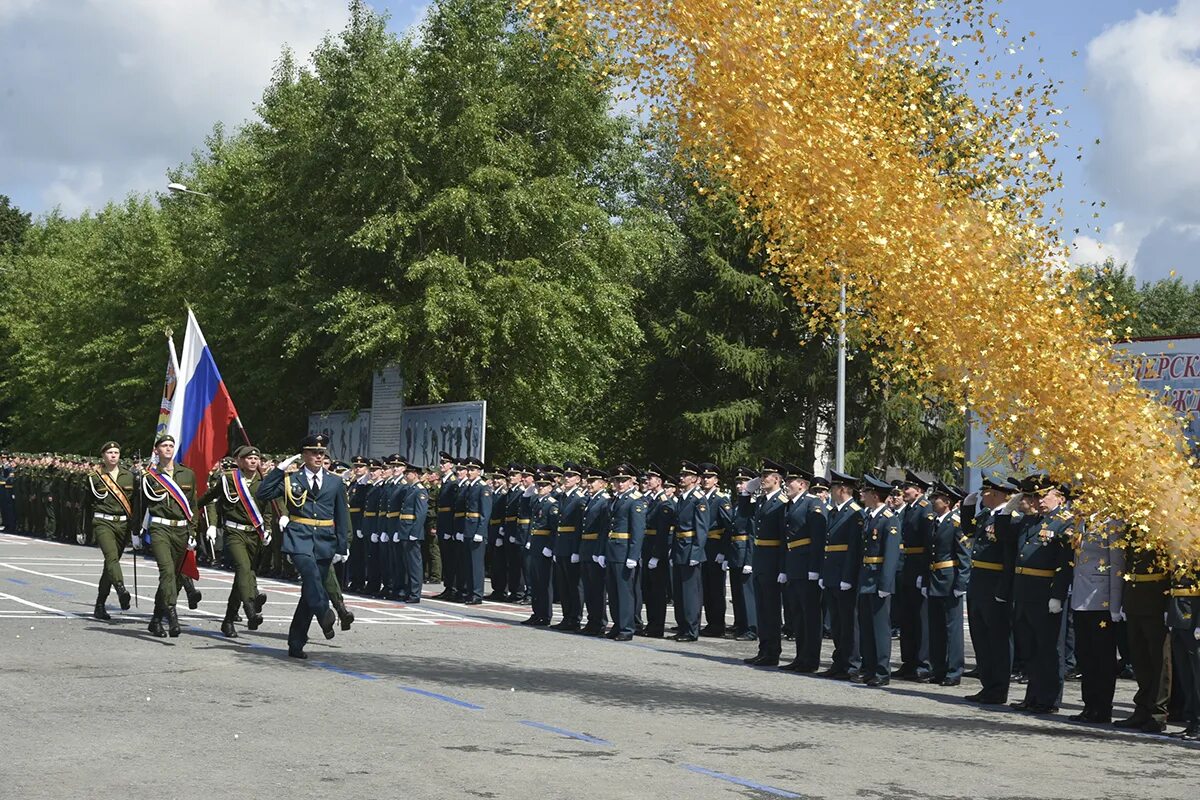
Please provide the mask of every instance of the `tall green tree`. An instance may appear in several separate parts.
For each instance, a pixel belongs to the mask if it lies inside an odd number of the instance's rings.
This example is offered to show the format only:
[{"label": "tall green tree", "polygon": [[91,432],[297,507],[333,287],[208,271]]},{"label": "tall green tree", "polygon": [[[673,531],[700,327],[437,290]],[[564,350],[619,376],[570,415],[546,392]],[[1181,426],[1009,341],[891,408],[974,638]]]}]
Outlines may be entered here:
[{"label": "tall green tree", "polygon": [[24,234],[31,224],[31,215],[15,206],[7,195],[0,194],[0,253],[7,248],[14,248],[21,243]]}]

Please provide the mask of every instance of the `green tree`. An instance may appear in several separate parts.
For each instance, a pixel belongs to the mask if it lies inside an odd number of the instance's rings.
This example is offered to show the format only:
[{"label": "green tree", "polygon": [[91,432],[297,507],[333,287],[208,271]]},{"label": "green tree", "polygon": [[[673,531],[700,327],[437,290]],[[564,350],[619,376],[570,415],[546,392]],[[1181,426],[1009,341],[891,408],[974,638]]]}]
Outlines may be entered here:
[{"label": "green tree", "polygon": [[7,248],[16,248],[21,242],[24,234],[31,224],[31,215],[22,211],[16,206],[12,204],[10,198],[6,195],[0,194],[0,253]]}]

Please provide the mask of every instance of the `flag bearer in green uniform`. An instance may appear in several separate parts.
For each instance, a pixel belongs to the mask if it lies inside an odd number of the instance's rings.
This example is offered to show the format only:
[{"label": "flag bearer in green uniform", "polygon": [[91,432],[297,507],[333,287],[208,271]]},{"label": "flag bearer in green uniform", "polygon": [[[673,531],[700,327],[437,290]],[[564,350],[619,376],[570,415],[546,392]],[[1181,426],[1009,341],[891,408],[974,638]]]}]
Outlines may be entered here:
[{"label": "flag bearer in green uniform", "polygon": [[[172,436],[165,434],[157,438],[155,447],[160,463],[149,468],[143,476],[141,488],[145,498],[146,517],[142,525],[149,530],[151,549],[159,569],[159,587],[156,594],[154,611],[148,629],[153,635],[178,637],[181,631],[176,610],[176,598],[181,588],[180,571],[186,552],[195,548],[192,526],[196,479],[193,470],[174,462],[176,442]],[[161,621],[166,617],[169,629],[164,632]]]}]

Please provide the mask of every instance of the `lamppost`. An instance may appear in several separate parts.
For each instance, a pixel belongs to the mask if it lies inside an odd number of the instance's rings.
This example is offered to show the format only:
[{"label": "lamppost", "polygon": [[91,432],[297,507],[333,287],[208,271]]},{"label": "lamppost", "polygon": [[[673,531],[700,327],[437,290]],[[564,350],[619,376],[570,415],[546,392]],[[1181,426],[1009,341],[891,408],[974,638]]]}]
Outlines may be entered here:
[{"label": "lamppost", "polygon": [[178,194],[189,194],[204,197],[210,199],[214,199],[213,195],[203,192],[190,189],[185,185],[177,182],[167,183],[167,188],[170,192]]}]

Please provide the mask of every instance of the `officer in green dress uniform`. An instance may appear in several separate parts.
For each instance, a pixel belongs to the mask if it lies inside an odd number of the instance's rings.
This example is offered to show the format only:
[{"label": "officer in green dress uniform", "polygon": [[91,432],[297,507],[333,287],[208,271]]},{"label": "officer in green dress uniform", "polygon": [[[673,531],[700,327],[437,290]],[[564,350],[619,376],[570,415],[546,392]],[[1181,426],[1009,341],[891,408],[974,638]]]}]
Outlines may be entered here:
[{"label": "officer in green dress uniform", "polygon": [[[174,462],[176,442],[172,436],[165,434],[156,438],[155,451],[160,462],[146,471],[141,480],[141,487],[145,500],[145,518],[143,523],[149,533],[151,550],[158,565],[159,580],[154,609],[148,629],[156,637],[178,637],[181,631],[176,609],[176,598],[183,585],[179,577],[186,551],[195,549],[196,542],[192,528],[196,497],[196,478],[192,470]],[[165,616],[169,628],[165,633],[161,624]]]},{"label": "officer in green dress uniform", "polygon": [[262,479],[259,472],[261,453],[255,446],[243,445],[235,451],[237,466],[233,470],[219,472],[213,484],[200,500],[201,507],[213,502],[217,508],[217,517],[209,522],[208,539],[215,539],[217,527],[213,523],[219,520],[224,530],[223,549],[226,560],[233,565],[234,578],[220,630],[226,637],[237,638],[234,622],[240,607],[246,614],[247,629],[254,631],[262,624],[261,610],[267,599],[259,590],[253,566],[258,559],[261,547],[270,545],[272,537],[269,521],[262,512],[254,495]]},{"label": "officer in green dress uniform", "polygon": [[92,501],[92,525],[93,537],[104,557],[104,564],[99,583],[94,615],[99,620],[112,619],[104,607],[111,588],[115,588],[122,611],[130,608],[131,595],[125,587],[120,561],[121,555],[130,538],[132,523],[132,500],[135,488],[134,477],[130,471],[120,466],[120,445],[114,441],[104,443],[101,449],[102,464],[88,478]]}]

